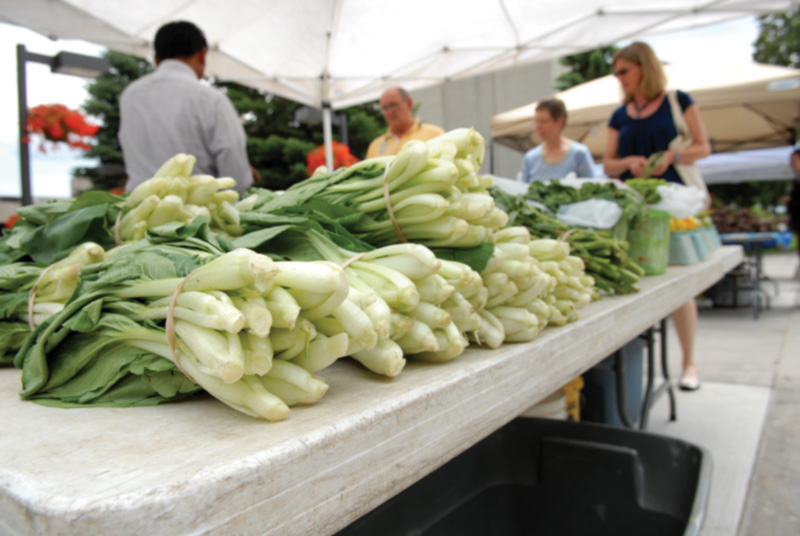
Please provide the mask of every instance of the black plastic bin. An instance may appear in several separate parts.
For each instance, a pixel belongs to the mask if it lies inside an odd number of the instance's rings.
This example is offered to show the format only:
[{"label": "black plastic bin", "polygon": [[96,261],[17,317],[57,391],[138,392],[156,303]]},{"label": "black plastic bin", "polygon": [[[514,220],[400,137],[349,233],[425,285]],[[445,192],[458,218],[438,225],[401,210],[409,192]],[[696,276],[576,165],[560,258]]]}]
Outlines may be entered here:
[{"label": "black plastic bin", "polygon": [[537,419],[520,418],[513,421],[344,529],[337,536],[402,536],[613,535],[697,535],[702,523],[710,484],[711,462],[709,451],[680,440],[606,425]]}]

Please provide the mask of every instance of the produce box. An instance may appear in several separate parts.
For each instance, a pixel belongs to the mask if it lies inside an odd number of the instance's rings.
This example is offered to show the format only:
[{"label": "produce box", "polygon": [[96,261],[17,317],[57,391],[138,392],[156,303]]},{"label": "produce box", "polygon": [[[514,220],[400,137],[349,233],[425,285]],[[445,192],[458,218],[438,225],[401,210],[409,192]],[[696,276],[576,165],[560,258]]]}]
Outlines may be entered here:
[{"label": "produce box", "polygon": [[633,227],[628,231],[629,253],[630,257],[644,269],[646,275],[654,275],[663,274],[666,270],[668,262],[670,234],[670,214],[661,210],[648,209],[645,217],[639,219]]},{"label": "produce box", "polygon": [[721,240],[717,231],[714,227],[710,226],[708,227],[702,227],[700,230],[704,238],[709,251],[710,252],[714,251],[722,245]]},{"label": "produce box", "polygon": [[721,240],[715,228],[711,227],[700,227],[694,230],[679,232],[672,232],[670,236],[669,257],[669,265],[683,265],[695,263],[705,259],[712,252],[721,246]]},{"label": "produce box", "polygon": [[698,256],[699,260],[703,260],[709,256],[710,250],[706,241],[704,234],[702,230],[698,229],[687,233],[690,237],[693,243]]},{"label": "produce box", "polygon": [[693,240],[688,232],[683,232],[679,233],[671,233],[670,240],[668,263],[671,265],[684,265],[696,263],[700,260]]}]

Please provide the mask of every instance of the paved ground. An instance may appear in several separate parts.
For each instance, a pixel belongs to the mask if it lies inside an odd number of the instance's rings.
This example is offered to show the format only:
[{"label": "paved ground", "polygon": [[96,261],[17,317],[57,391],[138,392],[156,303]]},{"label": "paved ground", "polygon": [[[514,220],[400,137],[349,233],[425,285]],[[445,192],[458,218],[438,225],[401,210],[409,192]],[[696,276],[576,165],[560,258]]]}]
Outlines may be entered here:
[{"label": "paved ground", "polygon": [[[714,467],[710,494],[702,536],[735,536],[800,535],[800,306],[800,280],[792,279],[799,263],[796,252],[765,256],[764,272],[774,282],[763,285],[770,298],[770,307],[754,320],[752,308],[701,308],[696,346],[698,366],[703,384],[699,391],[690,393],[677,392],[678,421],[669,422],[666,398],[658,401],[651,414],[649,430],[654,433],[675,436],[705,447],[711,451]],[[674,330],[670,329],[668,339],[671,376],[678,377],[680,352]]]}]

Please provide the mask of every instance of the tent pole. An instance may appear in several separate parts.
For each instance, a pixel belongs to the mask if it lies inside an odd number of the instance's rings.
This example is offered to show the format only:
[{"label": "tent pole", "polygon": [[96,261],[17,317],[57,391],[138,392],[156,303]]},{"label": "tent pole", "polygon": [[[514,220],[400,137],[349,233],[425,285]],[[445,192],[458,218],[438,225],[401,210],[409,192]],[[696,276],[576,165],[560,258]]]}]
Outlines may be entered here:
[{"label": "tent pole", "polygon": [[26,67],[27,53],[24,45],[18,43],[17,48],[17,78],[18,100],[19,134],[19,152],[21,195],[21,204],[25,206],[33,204],[30,174],[30,159],[28,143],[25,141],[28,135],[26,130],[27,112],[26,79]]},{"label": "tent pole", "polygon": [[333,163],[334,165],[332,150],[332,127],[331,114],[332,112],[330,102],[324,100],[322,109],[323,115],[323,128],[326,162],[326,166],[329,172],[334,171]]},{"label": "tent pole", "polygon": [[489,173],[494,175],[495,163],[495,139],[493,136],[490,140],[489,163]]}]

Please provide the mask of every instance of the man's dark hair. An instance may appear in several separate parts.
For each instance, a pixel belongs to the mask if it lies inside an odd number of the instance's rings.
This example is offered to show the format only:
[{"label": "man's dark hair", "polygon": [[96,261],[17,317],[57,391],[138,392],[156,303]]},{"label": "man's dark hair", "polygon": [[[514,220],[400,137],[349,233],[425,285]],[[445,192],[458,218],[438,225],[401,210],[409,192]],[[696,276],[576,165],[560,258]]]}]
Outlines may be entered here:
[{"label": "man's dark hair", "polygon": [[207,42],[203,33],[199,28],[192,23],[184,21],[176,21],[164,25],[157,31],[154,44],[155,54],[160,60],[175,58],[184,58],[189,57],[207,46]]}]

